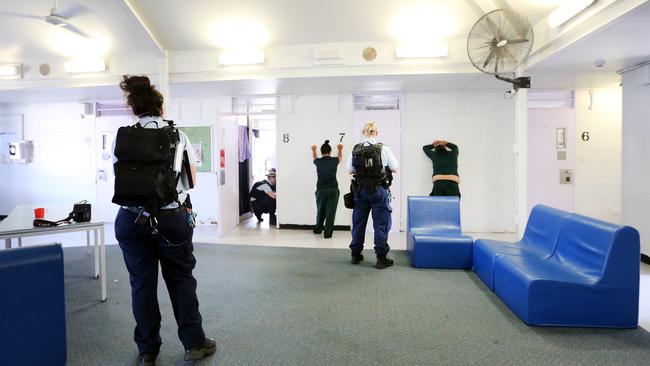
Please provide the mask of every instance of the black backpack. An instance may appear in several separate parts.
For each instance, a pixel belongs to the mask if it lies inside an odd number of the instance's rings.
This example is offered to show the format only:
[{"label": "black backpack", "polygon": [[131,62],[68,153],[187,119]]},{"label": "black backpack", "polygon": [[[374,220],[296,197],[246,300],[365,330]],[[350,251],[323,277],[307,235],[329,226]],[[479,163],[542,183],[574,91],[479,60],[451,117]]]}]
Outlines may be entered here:
[{"label": "black backpack", "polygon": [[112,202],[122,206],[141,207],[145,208],[148,212],[153,213],[162,207],[178,200],[177,186],[180,175],[173,170],[176,150],[180,141],[179,131],[174,127],[173,121],[166,121],[169,125],[162,128],[145,128],[139,124],[119,128],[117,134],[114,155],[119,160],[114,164],[115,180],[114,194]]},{"label": "black backpack", "polygon": [[385,169],[382,163],[381,154],[383,144],[379,143],[372,145],[365,145],[361,143],[354,146],[352,153],[352,164],[354,168],[354,176],[359,185],[381,185],[385,175]]}]

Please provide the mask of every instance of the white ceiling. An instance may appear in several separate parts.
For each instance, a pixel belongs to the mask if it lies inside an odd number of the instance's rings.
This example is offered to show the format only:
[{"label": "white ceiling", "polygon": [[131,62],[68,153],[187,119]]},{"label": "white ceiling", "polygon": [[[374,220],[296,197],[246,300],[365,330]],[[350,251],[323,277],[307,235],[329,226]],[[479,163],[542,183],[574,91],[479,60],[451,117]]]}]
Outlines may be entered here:
[{"label": "white ceiling", "polygon": [[[71,57],[65,53],[81,39],[76,34],[64,29],[47,23],[40,18],[49,14],[53,4],[53,0],[0,0],[0,62],[19,62],[25,59]],[[153,45],[144,29],[138,24],[136,19],[125,11],[127,9],[122,1],[108,0],[86,0],[80,1],[58,0],[59,13],[69,18],[71,24],[90,38],[107,40],[110,54],[120,54],[138,52],[155,52]]]},{"label": "white ceiling", "polygon": [[[450,19],[456,24],[450,38],[465,38],[474,23],[482,13],[476,12],[476,3],[483,3],[487,1],[457,0],[255,0],[201,0],[187,1],[180,5],[178,0],[132,0],[134,6],[159,38],[166,48],[173,50],[202,49],[216,47],[210,35],[216,24],[227,19],[248,19],[258,23],[269,32],[269,45],[276,45],[377,41],[386,41],[396,39],[391,30],[394,20],[403,13],[416,9],[434,10],[443,19],[431,19],[432,22]],[[530,19],[533,24],[549,13],[556,5],[558,0],[509,0],[507,3]]]},{"label": "white ceiling", "polygon": [[[453,25],[449,38],[464,38],[483,11],[475,4],[480,4],[486,9],[505,3],[529,18],[533,24],[548,14],[560,0],[310,0],[129,0],[132,5],[166,50],[184,50],[214,48],[213,30],[222,20],[245,19],[257,23],[269,33],[268,45],[276,45],[370,41],[390,41],[396,38],[391,26],[402,13],[424,9],[433,13],[431,20],[433,25],[450,19]],[[38,18],[49,14],[53,0],[1,0],[0,5],[0,62],[6,62],[45,57],[64,57],[61,44],[55,45],[53,39],[72,34],[49,24]],[[145,30],[128,10],[125,0],[58,0],[60,14],[67,16],[75,27],[94,38],[106,38],[110,44],[109,54],[156,51]]]},{"label": "white ceiling", "polygon": [[[529,69],[535,72],[562,71],[588,73],[595,72],[615,72],[621,69],[632,66],[644,61],[650,61],[650,42],[647,37],[650,33],[650,2],[638,7],[629,13],[617,19],[613,23],[586,36],[577,42],[538,63]],[[593,64],[597,60],[605,60],[605,66],[599,69]]]}]

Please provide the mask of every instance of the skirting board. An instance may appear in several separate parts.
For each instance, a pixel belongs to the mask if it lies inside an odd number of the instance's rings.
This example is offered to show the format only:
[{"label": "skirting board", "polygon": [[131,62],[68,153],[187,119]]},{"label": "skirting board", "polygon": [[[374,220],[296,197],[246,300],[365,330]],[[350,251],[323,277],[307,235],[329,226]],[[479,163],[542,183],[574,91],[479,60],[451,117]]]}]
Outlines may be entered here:
[{"label": "skirting board", "polygon": [[[309,225],[287,224],[280,224],[280,229],[302,230],[313,230],[315,226],[316,225]],[[351,231],[351,230],[350,226],[344,225],[335,225],[333,230],[342,231]]]}]

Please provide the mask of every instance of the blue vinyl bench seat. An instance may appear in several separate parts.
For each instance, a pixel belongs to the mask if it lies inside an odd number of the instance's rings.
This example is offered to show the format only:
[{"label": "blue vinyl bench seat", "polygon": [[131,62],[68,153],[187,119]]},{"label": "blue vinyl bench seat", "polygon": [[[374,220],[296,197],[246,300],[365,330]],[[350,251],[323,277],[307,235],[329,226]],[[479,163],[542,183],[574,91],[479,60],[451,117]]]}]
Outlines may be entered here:
[{"label": "blue vinyl bench seat", "polygon": [[[494,241],[477,240],[474,252],[474,267],[477,274],[521,320],[530,325],[547,326],[628,328],[638,327],[640,248],[638,231],[628,226],[620,226],[542,206],[536,206],[531,214],[524,238],[517,244],[506,244]],[[540,225],[541,220],[555,225]]]},{"label": "blue vinyl bench seat", "polygon": [[472,254],[473,238],[462,233],[460,225],[460,205],[458,197],[418,197],[410,196],[408,202],[407,252],[411,260],[412,266],[418,268],[471,269],[472,265]]}]

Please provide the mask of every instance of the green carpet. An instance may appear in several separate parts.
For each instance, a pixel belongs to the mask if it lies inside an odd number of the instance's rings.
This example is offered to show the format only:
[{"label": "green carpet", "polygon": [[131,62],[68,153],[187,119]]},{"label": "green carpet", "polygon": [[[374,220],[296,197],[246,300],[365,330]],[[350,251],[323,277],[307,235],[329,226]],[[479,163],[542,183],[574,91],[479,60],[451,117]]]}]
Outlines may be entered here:
[{"label": "green carpet", "polygon": [[[197,365],[544,365],[644,365],[650,364],[650,334],[641,328],[630,330],[539,328],[526,326],[471,272],[456,270],[417,270],[409,267],[405,252],[391,252],[397,266],[381,271],[374,268],[374,254],[366,249],[366,261],[358,266],[349,265],[349,251],[336,249],[307,249],[217,245],[196,245],[198,293],[206,334],[218,340],[218,352]],[[107,249],[108,302],[99,302],[99,284],[91,277],[93,262],[84,252],[84,248],[65,248],[65,270],[69,365],[133,365],[138,351],[132,339],[134,321],[131,313],[129,281],[119,247],[110,245]],[[183,348],[178,339],[170,302],[161,278],[159,284],[159,298],[163,317],[162,334],[163,344],[157,365],[182,365]]]}]

